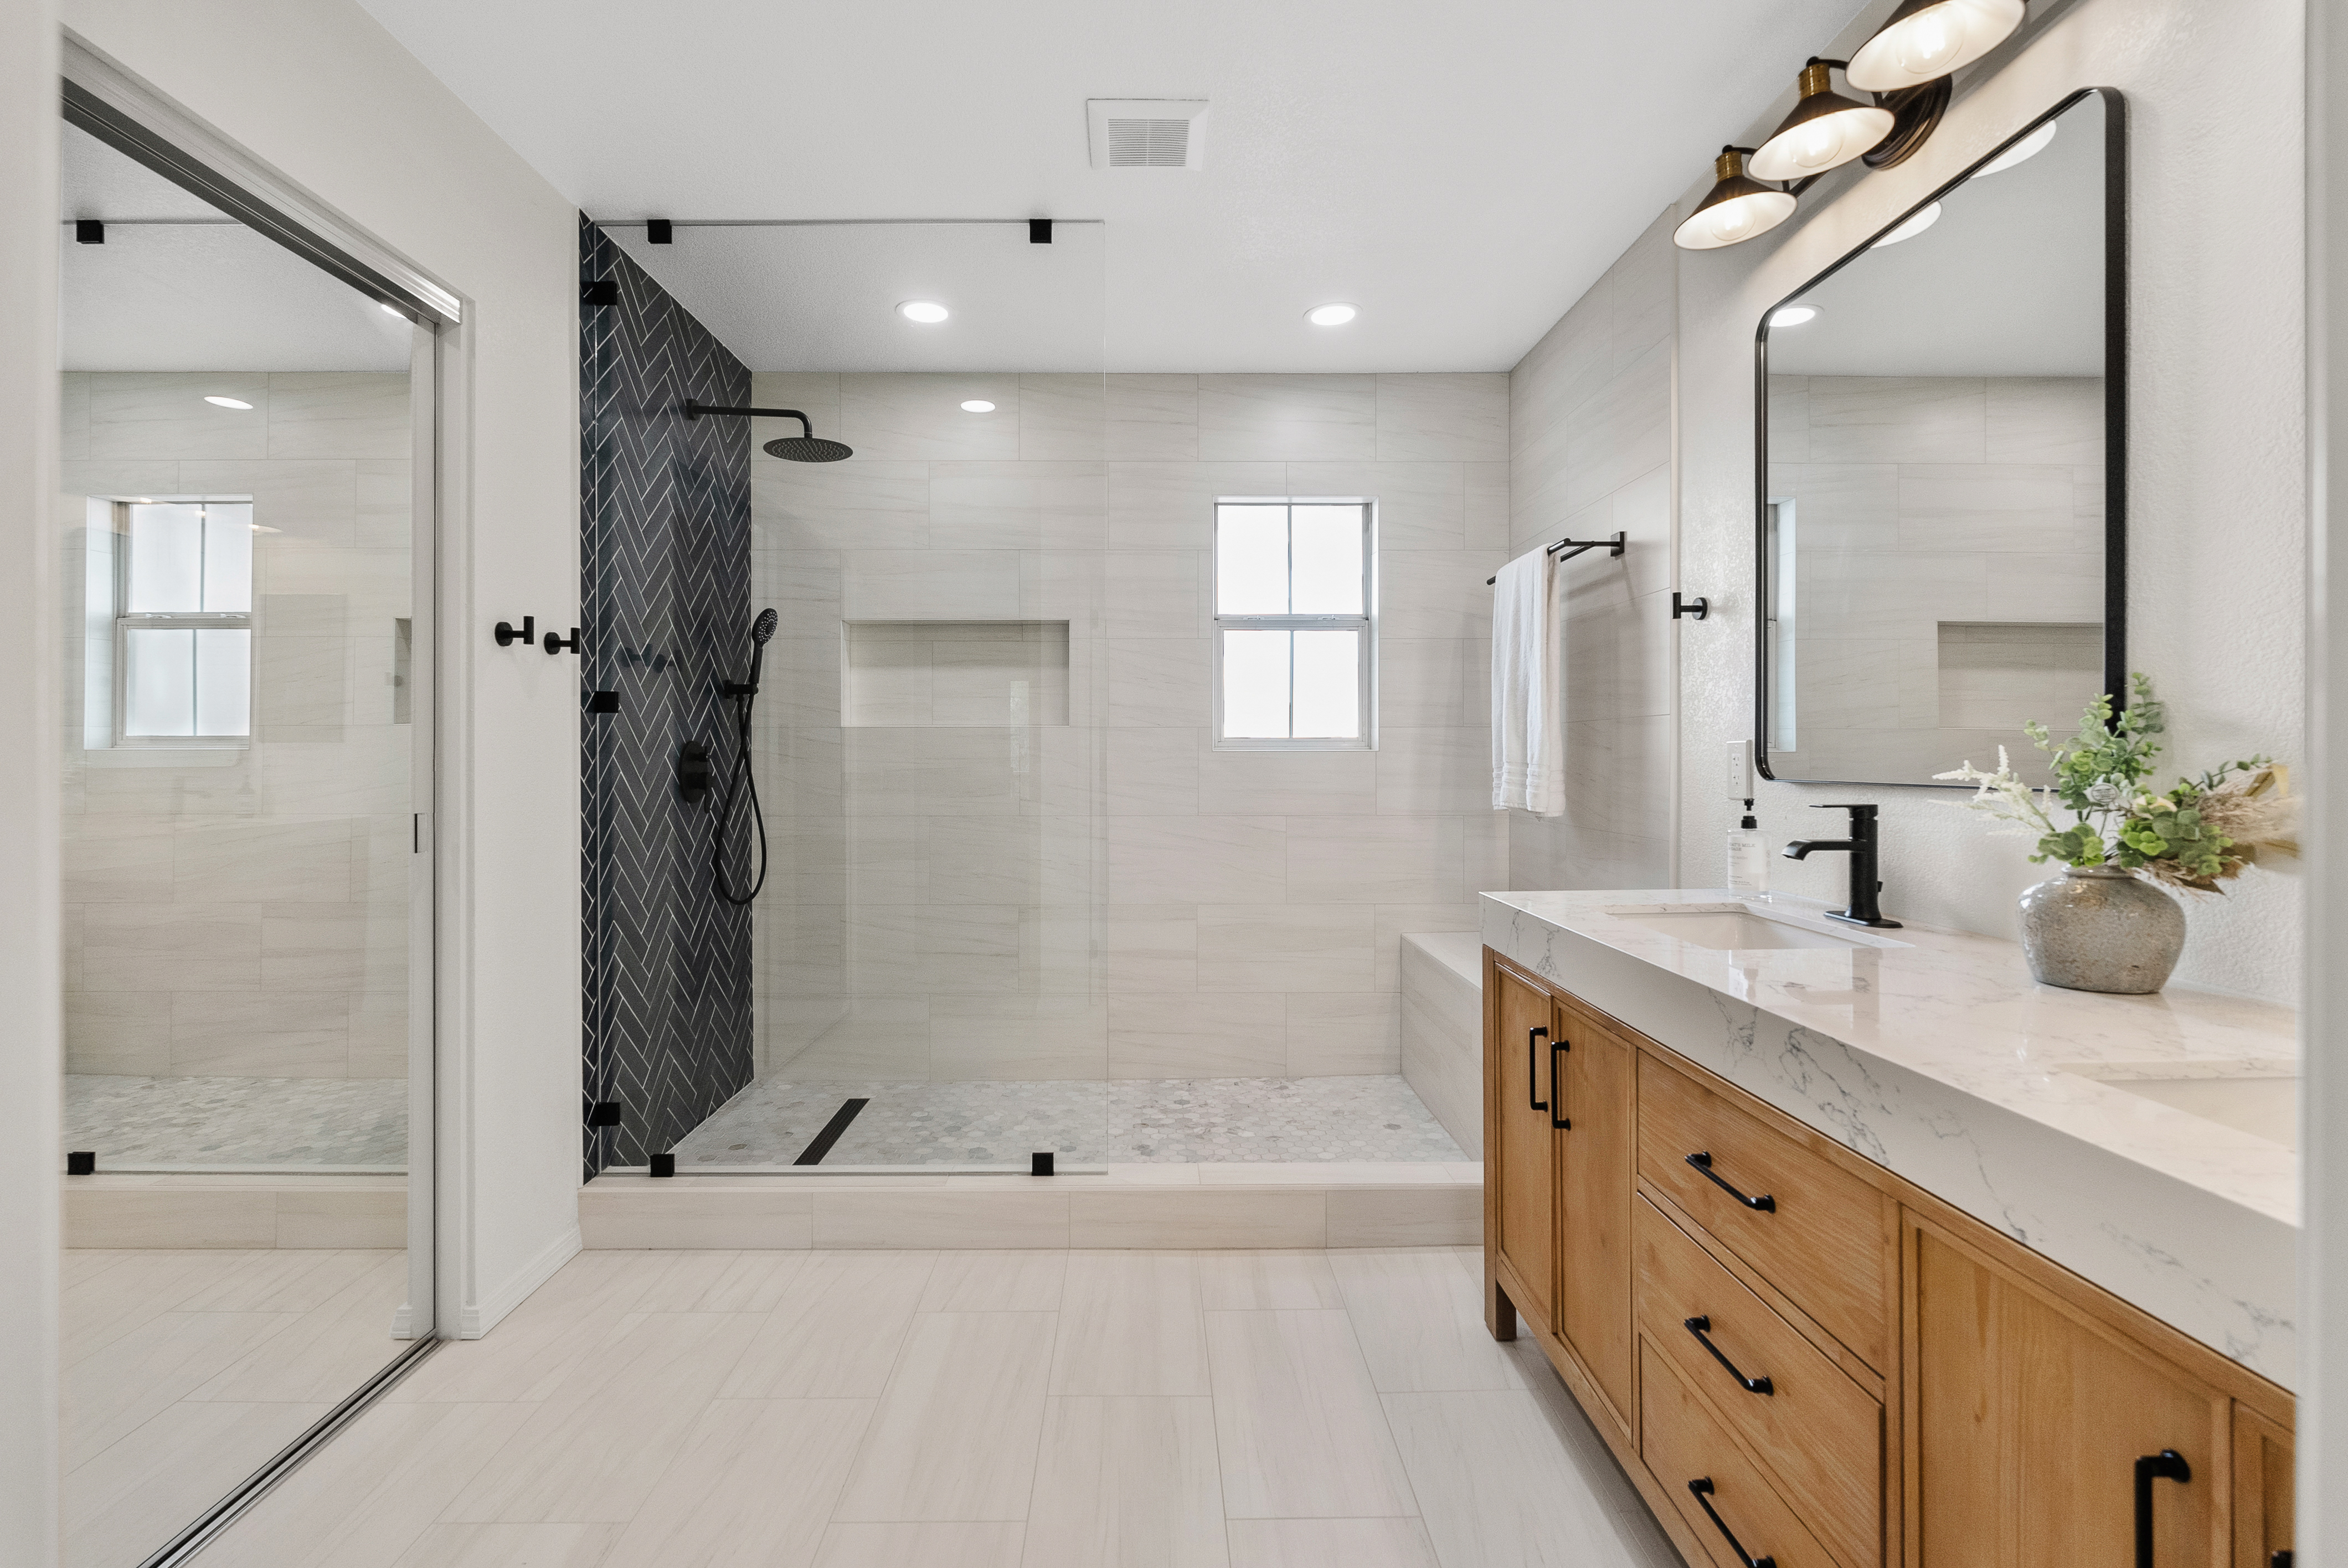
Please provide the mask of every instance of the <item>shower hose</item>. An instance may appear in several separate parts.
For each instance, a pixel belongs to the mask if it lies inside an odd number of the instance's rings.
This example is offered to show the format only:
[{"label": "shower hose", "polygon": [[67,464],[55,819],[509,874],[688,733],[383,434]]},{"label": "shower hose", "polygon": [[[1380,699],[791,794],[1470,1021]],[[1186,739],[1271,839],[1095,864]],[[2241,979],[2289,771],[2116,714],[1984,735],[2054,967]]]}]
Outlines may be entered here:
[{"label": "shower hose", "polygon": [[[737,742],[736,753],[720,800],[713,840],[712,863],[714,884],[719,896],[736,907],[748,906],[758,896],[767,874],[768,850],[751,761],[751,713],[756,691],[736,694]],[[750,820],[755,829],[757,850],[757,875],[747,890],[737,896],[729,885],[726,862],[726,845],[737,799],[747,795]]]}]

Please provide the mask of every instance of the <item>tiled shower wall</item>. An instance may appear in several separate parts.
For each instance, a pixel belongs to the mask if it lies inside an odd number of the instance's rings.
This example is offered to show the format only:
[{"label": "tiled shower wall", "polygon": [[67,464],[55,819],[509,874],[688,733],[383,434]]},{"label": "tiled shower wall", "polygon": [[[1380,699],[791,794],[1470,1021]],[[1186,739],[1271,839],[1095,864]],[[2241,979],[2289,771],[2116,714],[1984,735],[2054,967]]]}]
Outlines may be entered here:
[{"label": "tiled shower wall", "polygon": [[[755,377],[755,403],[799,408],[857,455],[834,466],[754,459],[754,601],[782,615],[761,698],[758,755],[778,870],[755,922],[760,1073],[809,1079],[1035,1079],[1346,1074],[1398,1071],[1399,934],[1475,927],[1474,893],[1507,883],[1506,819],[1489,810],[1487,676],[1490,575],[1509,544],[1509,379],[1504,375],[955,375],[787,374]],[[1380,514],[1380,747],[1373,753],[1219,753],[1209,745],[1209,533],[1218,496],[1375,497]],[[1066,622],[1067,724],[842,727],[843,621]],[[994,401],[994,414],[962,413],[963,399]]]},{"label": "tiled shower wall", "polygon": [[[75,374],[65,375],[61,496],[65,654],[64,914],[67,1071],[80,1073],[283,1077],[397,1077],[406,1074],[411,736],[394,685],[396,626],[411,615],[408,380],[401,374]],[[198,751],[121,750],[84,744],[86,497],[250,494],[257,528],[254,549],[254,733],[249,748]],[[251,410],[214,408],[206,395],[235,396]]]},{"label": "tiled shower wall", "polygon": [[[2033,718],[2065,734],[2104,682],[2099,627],[2104,612],[2105,384],[2101,377],[1770,376],[1769,495],[1794,501],[1799,587],[1796,680],[1798,751],[1771,750],[1777,777],[1927,779],[1968,756],[1987,767],[2002,743],[2034,784],[2052,782],[2019,732]],[[2063,642],[2028,630],[2031,625],[2084,632]],[[1972,627],[1987,630],[1962,641],[1951,634]]]},{"label": "tiled shower wall", "polygon": [[1669,602],[1673,576],[1672,421],[1677,253],[1669,213],[1658,219],[1511,372],[1510,554],[1534,549],[1564,536],[1581,540],[1625,532],[1627,551],[1618,559],[1594,550],[1559,567],[1559,595],[1566,618],[1563,698],[1567,782],[1565,812],[1550,818],[1509,813],[1510,886],[1524,888],[1662,887],[1671,884],[1671,750],[1675,744]]}]

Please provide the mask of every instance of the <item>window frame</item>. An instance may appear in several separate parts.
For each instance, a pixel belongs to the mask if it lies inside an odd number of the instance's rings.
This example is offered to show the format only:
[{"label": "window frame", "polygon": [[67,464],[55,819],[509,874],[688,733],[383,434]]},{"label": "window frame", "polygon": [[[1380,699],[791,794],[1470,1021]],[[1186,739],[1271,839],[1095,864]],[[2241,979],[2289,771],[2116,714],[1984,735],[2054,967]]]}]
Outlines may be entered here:
[{"label": "window frame", "polygon": [[[1370,496],[1218,496],[1210,513],[1208,563],[1208,605],[1210,620],[1210,750],[1233,752],[1375,752],[1378,748],[1378,643],[1379,600],[1378,501]],[[1275,506],[1292,507],[1300,506],[1357,506],[1363,508],[1363,613],[1354,615],[1225,615],[1220,611],[1220,508],[1228,506]],[[1229,630],[1357,630],[1359,734],[1355,737],[1226,737],[1223,733],[1225,633]]]},{"label": "window frame", "polygon": [[[257,699],[259,651],[252,611],[129,611],[130,580],[129,508],[148,500],[111,497],[113,535],[113,589],[110,745],[123,750],[249,750],[252,744]],[[133,630],[245,630],[248,635],[247,677],[247,729],[242,734],[133,735],[128,733],[129,633]],[[180,505],[252,506],[253,498],[248,495],[187,497],[157,495],[153,502]]]}]

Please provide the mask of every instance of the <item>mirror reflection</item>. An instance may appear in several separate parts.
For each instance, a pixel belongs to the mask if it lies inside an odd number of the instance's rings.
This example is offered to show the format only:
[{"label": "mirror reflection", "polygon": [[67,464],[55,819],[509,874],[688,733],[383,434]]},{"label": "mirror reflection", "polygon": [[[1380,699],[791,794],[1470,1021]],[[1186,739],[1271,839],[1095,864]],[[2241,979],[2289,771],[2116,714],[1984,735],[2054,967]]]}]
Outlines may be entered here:
[{"label": "mirror reflection", "polygon": [[1776,779],[1922,784],[1968,757],[1991,766],[2002,743],[2031,782],[2043,784],[2044,758],[2021,740],[2022,724],[2034,718],[2064,730],[2124,661],[2107,610],[2118,562],[2106,549],[2106,477],[2121,433],[2107,426],[2106,286],[2107,243],[2118,220],[2106,190],[2107,105],[2090,92],[1984,161],[1963,180],[1772,312],[1761,333],[1766,431],[1760,531],[1766,576],[1760,751]]}]

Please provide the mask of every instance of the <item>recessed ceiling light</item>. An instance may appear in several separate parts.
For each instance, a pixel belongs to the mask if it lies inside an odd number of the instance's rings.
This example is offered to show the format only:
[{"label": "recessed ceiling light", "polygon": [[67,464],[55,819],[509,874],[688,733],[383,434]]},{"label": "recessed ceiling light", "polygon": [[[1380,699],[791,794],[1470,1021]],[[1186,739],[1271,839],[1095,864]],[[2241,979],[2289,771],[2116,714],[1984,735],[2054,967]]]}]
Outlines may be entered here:
[{"label": "recessed ceiling light", "polygon": [[221,395],[206,395],[203,400],[209,404],[226,408],[240,410],[250,410],[254,406],[247,402],[234,398]]},{"label": "recessed ceiling light", "polygon": [[1313,307],[1305,313],[1307,321],[1317,326],[1331,327],[1344,325],[1354,320],[1358,313],[1356,306],[1349,303],[1331,302]]},{"label": "recessed ceiling light", "polygon": [[960,405],[963,411],[979,414],[988,413],[995,410],[996,405],[990,401],[979,399],[963,401]]},{"label": "recessed ceiling light", "polygon": [[901,302],[897,308],[898,313],[908,321],[922,324],[936,324],[947,320],[951,312],[943,305],[936,302],[917,300]]},{"label": "recessed ceiling light", "polygon": [[1900,242],[1921,234],[1934,225],[1941,214],[1941,204],[1934,201],[1875,241],[1870,249]]},{"label": "recessed ceiling light", "polygon": [[2058,121],[2050,120],[2043,126],[1975,171],[1974,178],[2001,172],[2009,169],[2043,150],[2056,135]]},{"label": "recessed ceiling light", "polygon": [[1814,320],[1820,313],[1818,306],[1804,302],[1780,307],[1770,315],[1769,323],[1773,328],[1799,326]]}]

